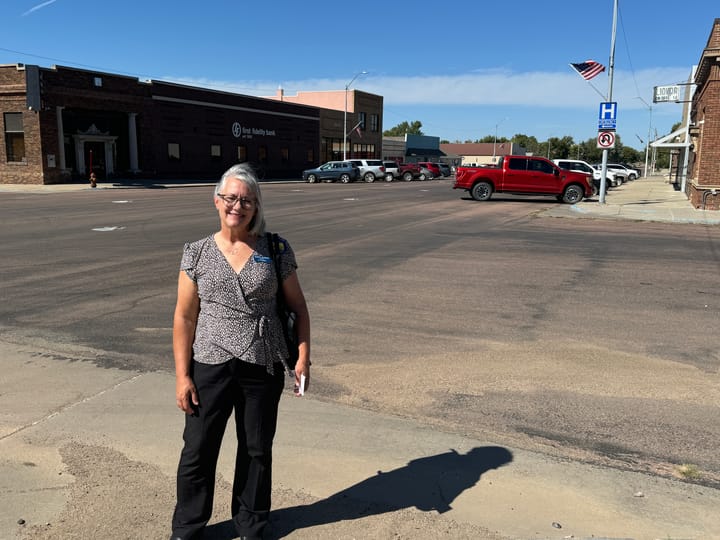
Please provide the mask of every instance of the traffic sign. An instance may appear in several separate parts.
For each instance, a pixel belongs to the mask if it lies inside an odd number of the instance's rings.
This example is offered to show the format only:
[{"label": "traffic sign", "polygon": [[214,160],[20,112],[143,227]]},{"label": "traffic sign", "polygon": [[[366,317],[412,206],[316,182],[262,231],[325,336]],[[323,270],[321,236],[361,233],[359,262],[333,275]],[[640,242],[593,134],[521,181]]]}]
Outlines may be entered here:
[{"label": "traffic sign", "polygon": [[615,132],[611,131],[602,131],[598,133],[597,142],[597,148],[604,149],[610,149],[615,147]]},{"label": "traffic sign", "polygon": [[598,129],[604,130],[607,129],[616,129],[617,109],[617,102],[602,102],[600,104],[598,122]]}]

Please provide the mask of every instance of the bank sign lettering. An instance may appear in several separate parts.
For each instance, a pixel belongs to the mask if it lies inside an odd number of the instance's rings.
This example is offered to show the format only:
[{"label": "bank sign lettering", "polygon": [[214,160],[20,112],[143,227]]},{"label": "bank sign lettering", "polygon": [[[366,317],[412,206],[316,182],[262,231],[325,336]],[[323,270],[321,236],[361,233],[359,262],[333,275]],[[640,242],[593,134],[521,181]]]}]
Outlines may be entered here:
[{"label": "bank sign lettering", "polygon": [[255,136],[273,137],[276,136],[275,130],[268,130],[260,128],[250,128],[242,126],[239,122],[234,122],[232,126],[232,133],[235,138],[251,139]]}]

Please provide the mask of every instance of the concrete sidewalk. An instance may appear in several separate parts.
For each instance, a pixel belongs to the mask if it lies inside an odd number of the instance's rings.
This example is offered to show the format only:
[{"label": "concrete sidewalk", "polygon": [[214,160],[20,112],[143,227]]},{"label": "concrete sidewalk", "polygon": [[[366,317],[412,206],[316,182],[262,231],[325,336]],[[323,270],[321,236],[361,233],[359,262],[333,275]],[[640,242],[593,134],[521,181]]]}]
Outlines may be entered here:
[{"label": "concrete sidewalk", "polygon": [[607,219],[637,221],[645,221],[715,225],[720,224],[720,211],[709,211],[694,208],[684,193],[676,190],[673,184],[669,183],[667,177],[658,175],[638,179],[609,190],[606,196],[604,204],[600,204],[598,197],[572,205],[559,205],[540,214],[553,217]]},{"label": "concrete sidewalk", "polygon": [[[280,424],[275,446],[273,538],[428,538],[557,539],[566,538],[701,539],[720,538],[720,491],[644,474],[620,471],[564,460],[431,429],[414,421],[317,401],[312,394],[297,399],[287,390],[281,402]],[[174,497],[174,475],[181,446],[182,415],[174,405],[174,377],[168,373],[140,373],[95,367],[89,360],[92,351],[78,351],[77,356],[0,342],[3,365],[0,384],[0,494],[0,538],[167,538]],[[233,463],[233,434],[230,426],[220,458],[217,509],[207,538],[228,539],[227,511]]]}]

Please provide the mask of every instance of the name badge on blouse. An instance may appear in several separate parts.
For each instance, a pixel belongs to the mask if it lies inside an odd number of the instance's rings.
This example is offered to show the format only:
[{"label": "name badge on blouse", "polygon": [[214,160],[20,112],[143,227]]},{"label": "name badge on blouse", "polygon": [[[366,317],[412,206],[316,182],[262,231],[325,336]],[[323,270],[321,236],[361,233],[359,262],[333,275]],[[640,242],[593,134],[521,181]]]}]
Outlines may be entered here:
[{"label": "name badge on blouse", "polygon": [[272,263],[272,259],[269,257],[264,256],[256,254],[253,257],[254,261],[260,263]]}]

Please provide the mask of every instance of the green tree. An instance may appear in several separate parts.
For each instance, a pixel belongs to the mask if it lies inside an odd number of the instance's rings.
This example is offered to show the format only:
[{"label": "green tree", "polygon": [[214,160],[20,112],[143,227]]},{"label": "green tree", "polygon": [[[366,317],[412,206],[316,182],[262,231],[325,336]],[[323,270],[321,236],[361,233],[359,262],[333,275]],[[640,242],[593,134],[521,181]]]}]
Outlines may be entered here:
[{"label": "green tree", "polygon": [[570,157],[571,151],[575,144],[573,138],[570,136],[564,136],[560,138],[554,137],[550,137],[541,147],[544,153],[540,154],[550,159],[565,158]]},{"label": "green tree", "polygon": [[424,135],[421,129],[423,124],[419,121],[413,121],[411,124],[405,121],[383,132],[383,136],[393,137],[404,136],[405,134],[420,135]]},{"label": "green tree", "polygon": [[538,155],[539,150],[540,146],[537,140],[534,136],[530,136],[523,134],[515,134],[512,138],[513,143],[525,148],[526,152]]}]

